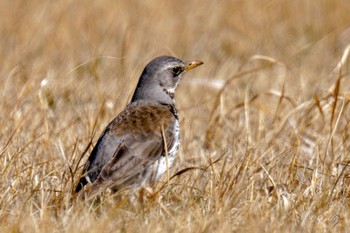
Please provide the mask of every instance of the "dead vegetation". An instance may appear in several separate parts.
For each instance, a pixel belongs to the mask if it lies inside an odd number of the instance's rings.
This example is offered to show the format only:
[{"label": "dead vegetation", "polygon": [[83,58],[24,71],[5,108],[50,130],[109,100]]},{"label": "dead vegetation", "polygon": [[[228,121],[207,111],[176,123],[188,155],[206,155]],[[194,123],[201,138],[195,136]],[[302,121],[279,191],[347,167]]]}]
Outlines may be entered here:
[{"label": "dead vegetation", "polygon": [[[350,4],[347,0],[327,1],[272,1],[244,0],[216,2],[212,1],[126,1],[23,1],[0,1],[0,52],[1,56],[0,143],[0,232],[346,232],[350,225],[350,154],[349,58],[350,44]],[[85,149],[89,153],[104,127],[128,102],[144,65],[152,58],[164,54],[170,54],[185,59],[202,59],[206,65],[185,77],[177,93],[177,102],[181,113],[182,133],[182,148],[172,170],[169,184],[165,176],[151,192],[144,190],[136,194],[122,193],[115,198],[107,191],[97,200],[84,203],[72,201],[72,190],[78,179]]]}]

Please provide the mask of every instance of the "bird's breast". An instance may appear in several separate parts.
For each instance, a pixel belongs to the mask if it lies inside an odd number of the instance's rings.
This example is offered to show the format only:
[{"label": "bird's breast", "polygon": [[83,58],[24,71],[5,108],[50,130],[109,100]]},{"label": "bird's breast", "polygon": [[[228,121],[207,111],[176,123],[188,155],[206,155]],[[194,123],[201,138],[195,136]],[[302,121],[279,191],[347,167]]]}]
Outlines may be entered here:
[{"label": "bird's breast", "polygon": [[173,134],[174,141],[172,145],[168,151],[167,150],[168,156],[168,163],[167,160],[167,155],[165,154],[163,154],[155,165],[156,167],[156,173],[155,180],[158,180],[169,168],[172,164],[174,160],[179,149],[180,141],[180,129],[179,122],[180,121],[176,120],[174,126],[174,132],[173,130],[174,136]]}]

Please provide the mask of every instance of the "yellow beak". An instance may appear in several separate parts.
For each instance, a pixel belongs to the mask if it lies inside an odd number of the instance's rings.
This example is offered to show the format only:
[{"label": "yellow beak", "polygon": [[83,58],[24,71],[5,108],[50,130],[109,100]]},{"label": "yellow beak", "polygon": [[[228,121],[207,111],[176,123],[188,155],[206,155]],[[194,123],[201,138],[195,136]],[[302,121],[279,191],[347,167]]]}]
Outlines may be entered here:
[{"label": "yellow beak", "polygon": [[203,64],[203,62],[201,61],[190,61],[192,62],[187,62],[185,69],[185,71],[191,70],[192,69]]}]

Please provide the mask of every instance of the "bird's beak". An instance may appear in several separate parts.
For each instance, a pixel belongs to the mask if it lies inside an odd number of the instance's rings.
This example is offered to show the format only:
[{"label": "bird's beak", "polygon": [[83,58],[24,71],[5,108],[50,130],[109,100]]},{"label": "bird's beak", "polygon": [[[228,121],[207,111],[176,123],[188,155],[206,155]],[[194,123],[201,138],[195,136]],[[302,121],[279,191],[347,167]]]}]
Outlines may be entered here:
[{"label": "bird's beak", "polygon": [[191,70],[192,69],[203,64],[203,62],[201,61],[190,61],[192,62],[187,62],[185,67],[185,71]]}]

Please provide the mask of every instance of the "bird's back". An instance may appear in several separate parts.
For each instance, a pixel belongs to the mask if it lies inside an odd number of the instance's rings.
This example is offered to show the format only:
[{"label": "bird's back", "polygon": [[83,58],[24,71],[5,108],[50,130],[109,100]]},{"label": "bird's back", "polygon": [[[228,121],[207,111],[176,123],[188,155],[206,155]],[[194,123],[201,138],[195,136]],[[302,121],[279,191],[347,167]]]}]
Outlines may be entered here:
[{"label": "bird's back", "polygon": [[164,140],[162,136],[162,129],[164,129],[164,133],[167,146],[167,150],[170,154],[170,163],[178,149],[179,133],[178,116],[174,105],[162,104],[141,100],[130,104],[110,123],[99,139],[89,158],[84,171],[84,175],[78,184],[76,191],[80,191],[87,183],[93,183],[95,189],[115,188],[118,189],[130,186],[135,186],[146,185],[156,180],[164,171],[164,161],[165,155]]}]

